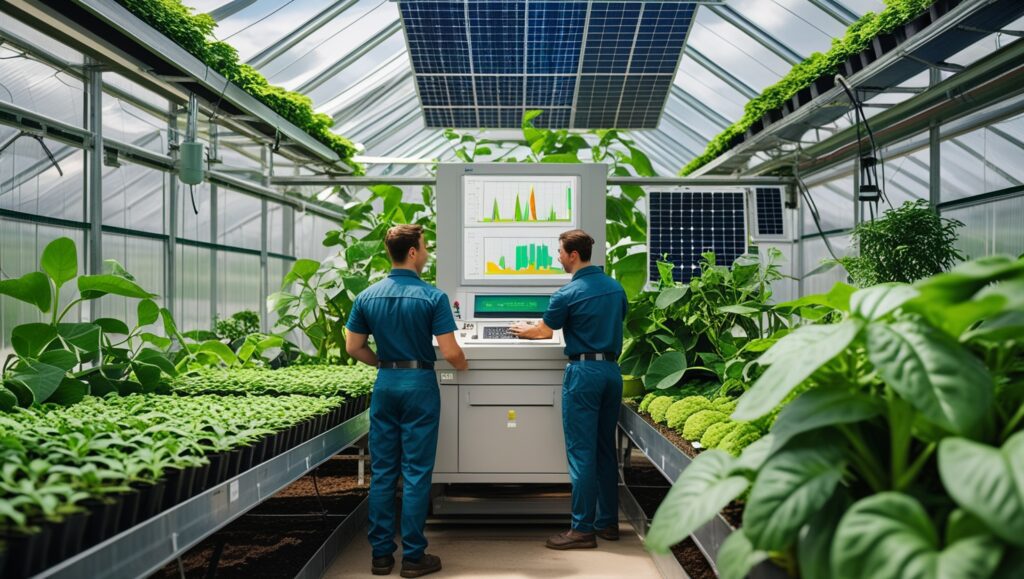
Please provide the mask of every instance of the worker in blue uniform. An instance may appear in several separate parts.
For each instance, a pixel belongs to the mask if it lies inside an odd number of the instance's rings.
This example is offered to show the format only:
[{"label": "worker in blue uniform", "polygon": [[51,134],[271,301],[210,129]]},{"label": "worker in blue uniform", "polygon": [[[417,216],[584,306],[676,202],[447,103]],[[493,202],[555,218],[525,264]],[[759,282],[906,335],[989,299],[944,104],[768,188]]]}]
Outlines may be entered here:
[{"label": "worker in blue uniform", "polygon": [[562,400],[563,425],[572,491],[572,529],[547,539],[546,547],[559,550],[597,547],[595,535],[607,540],[619,539],[617,489],[618,471],[615,447],[615,434],[623,384],[617,360],[622,349],[623,323],[627,308],[627,298],[621,285],[605,274],[601,268],[590,263],[594,239],[582,230],[571,230],[560,235],[559,260],[566,272],[572,273],[572,280],[553,294],[542,320],[536,324],[517,323],[509,330],[521,339],[547,339],[553,335],[553,330],[562,330],[566,345],[565,352],[570,361],[564,374]]},{"label": "worker in blue uniform", "polygon": [[[429,258],[421,227],[417,225],[399,225],[388,230],[385,243],[393,264],[389,276],[360,293],[354,302],[346,327],[346,350],[354,359],[379,368],[371,400],[369,444],[372,476],[369,494],[369,539],[373,549],[372,574],[389,575],[395,565],[395,499],[399,474],[403,479],[401,529],[403,548],[402,577],[418,577],[441,570],[440,557],[424,553],[427,545],[424,529],[429,503],[432,474],[435,461],[440,413],[440,393],[433,368],[435,359],[431,336],[435,336],[442,355],[456,370],[468,369],[466,358],[455,338],[456,327],[446,294],[419,278]],[[368,335],[375,337],[376,353],[368,345]]]}]

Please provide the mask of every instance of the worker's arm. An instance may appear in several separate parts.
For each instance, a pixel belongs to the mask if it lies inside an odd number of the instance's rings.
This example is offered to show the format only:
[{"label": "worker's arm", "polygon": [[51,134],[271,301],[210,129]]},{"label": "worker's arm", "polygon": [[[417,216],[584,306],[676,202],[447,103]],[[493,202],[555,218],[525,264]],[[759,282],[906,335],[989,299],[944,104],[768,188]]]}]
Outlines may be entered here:
[{"label": "worker's arm", "polygon": [[468,363],[464,352],[457,342],[454,332],[436,336],[437,342],[441,353],[445,360],[457,370],[468,370]]},{"label": "worker's arm", "polygon": [[353,358],[368,365],[376,367],[379,363],[376,354],[368,347],[368,335],[348,330],[346,332],[346,352]]},{"label": "worker's arm", "polygon": [[540,339],[550,339],[553,335],[553,330],[542,320],[534,324],[522,322],[514,324],[508,329],[511,333],[521,339],[535,340]]}]

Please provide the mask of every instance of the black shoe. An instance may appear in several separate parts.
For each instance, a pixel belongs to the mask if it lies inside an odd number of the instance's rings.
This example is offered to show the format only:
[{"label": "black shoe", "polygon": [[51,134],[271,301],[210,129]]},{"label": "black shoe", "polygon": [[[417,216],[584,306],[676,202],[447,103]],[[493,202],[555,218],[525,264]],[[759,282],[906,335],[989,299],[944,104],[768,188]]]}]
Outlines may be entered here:
[{"label": "black shoe", "polygon": [[440,571],[442,567],[440,558],[434,555],[425,554],[417,561],[412,561],[408,559],[403,559],[402,568],[399,576],[405,578],[414,578],[419,577]]},{"label": "black shoe", "polygon": [[375,557],[372,561],[372,575],[389,575],[392,571],[395,564],[394,556],[388,555],[383,557]]},{"label": "black shoe", "polygon": [[599,529],[595,530],[596,536],[608,541],[618,541],[620,537],[618,525],[617,524],[604,529]]}]

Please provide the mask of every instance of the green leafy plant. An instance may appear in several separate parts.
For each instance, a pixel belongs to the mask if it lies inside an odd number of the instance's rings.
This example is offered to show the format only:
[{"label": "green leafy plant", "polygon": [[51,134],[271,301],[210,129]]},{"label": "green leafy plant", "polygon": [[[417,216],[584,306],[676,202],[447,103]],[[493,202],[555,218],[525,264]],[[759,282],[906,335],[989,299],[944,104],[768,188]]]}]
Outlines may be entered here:
[{"label": "green leafy plant", "polygon": [[174,392],[188,395],[209,394],[234,395],[300,395],[355,398],[370,393],[376,377],[376,369],[365,365],[358,364],[349,366],[327,365],[309,365],[291,366],[275,370],[252,369],[201,370],[179,375],[171,386]]},{"label": "green leafy plant", "polygon": [[[696,530],[730,502],[747,493],[742,529],[735,531],[720,553],[721,564],[737,577],[745,575],[751,564],[771,557],[802,577],[941,577],[945,576],[1012,577],[1021,571],[1023,500],[1019,491],[1024,448],[1024,260],[996,257],[973,261],[911,285],[896,283],[882,284],[854,292],[836,324],[801,326],[780,339],[756,362],[766,369],[738,402],[732,420],[761,420],[776,415],[769,435],[746,448],[737,458],[716,449],[701,453],[683,473],[657,513],[647,540],[650,547],[662,551]],[[733,430],[720,444],[727,451],[729,437],[748,436]],[[750,555],[731,560],[738,552]]]},{"label": "green leafy plant", "polygon": [[[155,295],[143,289],[120,264],[112,260],[105,262],[108,273],[78,276],[78,253],[72,239],[61,237],[49,243],[40,256],[40,270],[14,279],[0,281],[0,293],[35,306],[46,321],[23,324],[12,329],[11,341],[14,351],[5,361],[3,368],[3,386],[0,390],[0,410],[49,402],[72,404],[90,392],[101,396],[109,392],[155,391],[177,372],[165,353],[145,345],[169,340],[143,330],[162,317],[173,326],[169,311],[159,307],[152,299]],[[67,321],[76,305],[106,296],[115,295],[138,300],[138,322],[133,329],[117,318],[100,318],[91,323]],[[78,297],[62,301],[75,286]]]},{"label": "green leafy plant", "polygon": [[201,61],[256,98],[287,120],[329,147],[360,174],[364,171],[361,165],[350,159],[358,150],[349,140],[332,132],[333,121],[329,115],[314,112],[311,100],[307,96],[269,84],[263,75],[250,66],[239,62],[237,51],[226,42],[210,40],[218,23],[208,14],[196,14],[180,0],[117,0],[120,4],[158,31],[168,37]]},{"label": "green leafy plant", "polygon": [[735,139],[742,135],[768,112],[778,108],[788,101],[801,90],[810,86],[823,75],[834,75],[842,63],[865,49],[876,36],[889,32],[910,21],[933,4],[935,0],[885,0],[886,8],[879,13],[868,12],[850,26],[842,38],[834,38],[830,50],[824,53],[815,52],[803,61],[797,64],[781,79],[745,104],[743,116],[711,140],[703,153],[689,162],[679,173],[684,176],[688,175],[714,160],[732,147]]},{"label": "green leafy plant", "polygon": [[857,286],[864,287],[889,282],[909,283],[946,271],[965,258],[955,246],[957,229],[965,225],[958,220],[940,217],[925,199],[912,202],[908,200],[900,207],[886,211],[881,219],[859,223],[852,232],[852,239],[858,254],[838,259]]},{"label": "green leafy plant", "polygon": [[631,300],[625,324],[625,339],[620,364],[624,373],[643,376],[646,389],[662,389],[676,386],[687,376],[686,380],[697,379],[712,380],[719,386],[744,379],[749,362],[773,343],[768,337],[784,331],[788,323],[788,316],[775,311],[771,303],[771,283],[782,278],[777,261],[781,255],[774,248],[763,256],[745,255],[737,259],[730,268],[717,265],[713,252],[702,257],[701,275],[693,277],[687,285],[672,282],[672,264],[660,263],[661,279],[659,290],[641,293]]},{"label": "green leafy plant", "polygon": [[217,338],[227,340],[231,343],[245,338],[246,336],[259,332],[260,320],[259,313],[251,310],[245,310],[232,314],[229,318],[222,320],[216,320],[214,325]]}]

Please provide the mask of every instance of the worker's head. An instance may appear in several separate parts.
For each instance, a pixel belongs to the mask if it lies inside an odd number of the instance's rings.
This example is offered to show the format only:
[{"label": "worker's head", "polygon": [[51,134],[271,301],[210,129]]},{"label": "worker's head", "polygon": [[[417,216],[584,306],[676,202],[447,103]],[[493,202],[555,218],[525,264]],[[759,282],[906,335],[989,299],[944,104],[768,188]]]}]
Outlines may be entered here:
[{"label": "worker's head", "polygon": [[591,236],[581,229],[577,229],[563,232],[559,237],[559,261],[567,273],[572,273],[590,264],[593,246],[595,241]]},{"label": "worker's head", "polygon": [[388,230],[385,241],[388,252],[395,267],[410,268],[421,274],[426,265],[429,257],[426,246],[422,226],[404,224],[392,227]]}]

